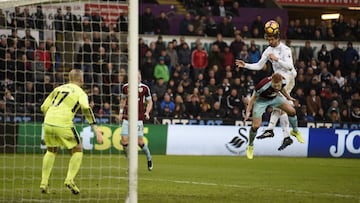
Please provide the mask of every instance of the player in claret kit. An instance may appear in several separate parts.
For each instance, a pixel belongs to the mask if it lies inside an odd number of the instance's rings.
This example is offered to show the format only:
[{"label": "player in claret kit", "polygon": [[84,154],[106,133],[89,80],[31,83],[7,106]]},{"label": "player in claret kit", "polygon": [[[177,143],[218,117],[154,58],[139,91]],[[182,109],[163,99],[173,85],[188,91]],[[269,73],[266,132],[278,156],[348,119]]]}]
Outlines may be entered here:
[{"label": "player in claret kit", "polygon": [[[251,70],[262,70],[267,61],[271,62],[274,73],[279,73],[285,78],[287,82],[285,87],[286,91],[290,94],[292,90],[295,85],[295,78],[297,74],[293,63],[291,49],[280,41],[280,32],[279,25],[276,21],[270,20],[265,25],[265,38],[268,42],[269,46],[265,50],[262,55],[260,60],[256,63],[250,64],[245,62],[241,60],[236,60],[235,64],[239,67],[245,68]],[[256,138],[260,139],[269,138],[274,136],[273,130],[277,123],[280,117],[280,125],[283,131],[284,135],[284,139],[282,144],[277,150],[282,150],[292,143],[292,138],[291,140],[290,135],[295,136],[300,143],[305,143],[301,135],[289,130],[288,115],[284,112],[277,108],[274,108],[273,112],[272,112],[269,124],[267,128],[262,135],[261,135]],[[289,102],[292,104],[292,101]]]},{"label": "player in claret kit", "polygon": [[64,183],[66,187],[70,189],[73,194],[79,194],[80,190],[75,183],[74,180],[80,168],[83,155],[81,139],[74,126],[73,121],[75,115],[80,108],[96,134],[98,143],[102,143],[102,133],[96,124],[96,121],[93,113],[88,101],[88,97],[81,87],[84,83],[83,72],[77,69],[72,69],[69,74],[69,83],[55,88],[45,100],[41,107],[41,110],[45,116],[43,125],[44,135],[44,139],[47,149],[47,150],[43,158],[42,171],[42,177],[40,187],[41,193],[49,193],[48,188],[48,182],[54,163],[56,154],[59,146],[67,148],[71,155],[67,176]]},{"label": "player in claret kit", "polygon": [[296,100],[290,96],[284,87],[286,86],[286,80],[278,73],[274,73],[271,77],[267,77],[263,79],[256,85],[255,90],[252,96],[249,101],[248,105],[246,109],[245,121],[249,119],[252,109],[252,126],[250,130],[249,139],[249,143],[246,152],[248,159],[253,159],[253,142],[256,135],[257,131],[261,124],[262,120],[262,115],[265,111],[268,105],[269,106],[275,107],[279,108],[288,114],[288,120],[293,129],[293,132],[301,137],[300,131],[299,133],[297,126],[297,122],[296,111],[289,101]]},{"label": "player in claret kit", "polygon": [[[144,118],[149,121],[150,117],[150,113],[153,105],[151,92],[149,87],[141,82],[141,74],[139,71],[138,76],[138,122],[137,126],[138,132],[138,144],[141,149],[145,152],[147,159],[147,164],[149,172],[153,169],[152,157],[149,149],[147,145],[143,140],[144,134],[144,122],[143,124]],[[120,122],[122,119],[121,143],[123,147],[125,155],[127,158],[129,125],[128,120],[128,102],[127,95],[129,94],[128,89],[128,83],[123,86],[122,91],[123,94],[120,103],[120,112],[119,116]]]}]

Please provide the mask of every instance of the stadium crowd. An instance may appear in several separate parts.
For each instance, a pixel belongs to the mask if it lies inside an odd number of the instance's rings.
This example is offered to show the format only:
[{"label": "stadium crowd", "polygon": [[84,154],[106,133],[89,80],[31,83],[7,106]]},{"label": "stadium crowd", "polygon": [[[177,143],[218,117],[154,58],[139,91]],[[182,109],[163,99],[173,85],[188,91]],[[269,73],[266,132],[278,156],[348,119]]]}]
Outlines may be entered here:
[{"label": "stadium crowd", "polygon": [[[271,74],[272,69],[269,64],[260,71],[251,71],[234,66],[234,59],[240,59],[250,63],[257,62],[262,56],[255,39],[263,37],[264,23],[260,14],[252,23],[237,31],[231,23],[231,17],[223,11],[224,6],[220,6],[219,13],[212,12],[212,15],[224,16],[222,22],[217,24],[207,15],[187,13],[179,26],[180,34],[171,41],[164,41],[161,35],[167,34],[170,23],[165,13],[153,14],[150,8],[139,16],[141,34],[158,35],[156,41],[146,43],[143,39],[139,38],[139,61],[143,82],[150,86],[153,97],[153,105],[152,118],[226,119],[235,120],[242,120],[248,99],[260,79]],[[305,19],[303,23],[299,19],[290,20],[283,34],[284,41],[291,47],[291,39],[304,39],[304,45],[299,54],[293,56],[297,72],[296,85],[291,95],[297,99],[295,105],[300,125],[314,121],[325,122],[360,122],[360,67],[358,51],[352,47],[352,42],[360,41],[360,20],[345,21],[343,16],[333,21],[322,21],[317,25],[315,19]],[[0,17],[0,26],[13,30],[10,35],[1,35],[0,48],[0,79],[1,83],[0,102],[0,115],[33,115],[40,112],[40,105],[52,89],[65,81],[62,54],[53,40],[49,39],[37,41],[31,34],[30,29],[42,29],[44,17],[41,13],[41,6],[38,11],[31,15],[25,9],[21,12],[20,8],[8,19]],[[73,68],[82,69],[85,73],[85,88],[90,94],[90,102],[96,117],[117,117],[121,92],[121,86],[127,82],[127,49],[120,49],[121,41],[117,35],[118,31],[127,32],[127,17],[120,15],[115,26],[105,25],[101,17],[86,12],[82,20],[75,20],[70,7],[65,14],[61,14],[61,8],[55,18],[53,29],[58,33],[56,40],[67,40],[62,35],[67,32],[83,32],[83,41],[76,53]],[[185,41],[186,36],[204,36],[214,39],[210,50],[204,50],[200,37],[195,43],[195,47],[191,47]],[[314,53],[311,43],[312,40],[322,40],[333,41],[334,46],[327,48],[324,44],[319,52]],[[268,108],[263,117],[264,122],[269,120],[272,109]],[[338,41],[347,41],[347,48],[344,50],[339,47]],[[24,29],[26,34],[22,39],[17,34],[18,29]],[[226,43],[222,37],[232,38],[232,43]],[[253,39],[249,45],[244,42],[245,37]],[[184,1],[185,5],[190,6],[193,1]],[[282,25],[281,19],[275,19]],[[210,5],[214,8],[220,5]],[[105,36],[99,32],[106,32]]]}]

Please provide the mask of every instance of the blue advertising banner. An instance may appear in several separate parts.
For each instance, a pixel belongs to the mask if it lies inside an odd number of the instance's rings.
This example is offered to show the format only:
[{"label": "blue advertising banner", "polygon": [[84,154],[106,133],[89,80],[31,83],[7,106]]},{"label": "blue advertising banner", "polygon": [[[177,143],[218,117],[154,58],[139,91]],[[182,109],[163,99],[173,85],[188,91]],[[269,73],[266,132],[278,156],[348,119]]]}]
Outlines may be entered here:
[{"label": "blue advertising banner", "polygon": [[315,128],[310,128],[309,131],[308,156],[309,157],[334,157],[339,158],[337,157],[348,158],[360,158],[360,130],[337,129]]}]

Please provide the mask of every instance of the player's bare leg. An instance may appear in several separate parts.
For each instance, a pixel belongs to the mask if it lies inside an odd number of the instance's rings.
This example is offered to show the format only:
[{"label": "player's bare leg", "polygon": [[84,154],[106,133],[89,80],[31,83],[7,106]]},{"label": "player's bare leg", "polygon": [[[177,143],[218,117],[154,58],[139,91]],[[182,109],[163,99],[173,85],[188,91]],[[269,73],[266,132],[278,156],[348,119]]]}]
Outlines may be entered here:
[{"label": "player's bare leg", "polygon": [[148,169],[150,172],[153,168],[153,166],[152,157],[150,151],[147,145],[144,143],[143,138],[144,137],[139,137],[138,140],[138,144],[141,149],[145,152],[147,159],[147,163]]}]

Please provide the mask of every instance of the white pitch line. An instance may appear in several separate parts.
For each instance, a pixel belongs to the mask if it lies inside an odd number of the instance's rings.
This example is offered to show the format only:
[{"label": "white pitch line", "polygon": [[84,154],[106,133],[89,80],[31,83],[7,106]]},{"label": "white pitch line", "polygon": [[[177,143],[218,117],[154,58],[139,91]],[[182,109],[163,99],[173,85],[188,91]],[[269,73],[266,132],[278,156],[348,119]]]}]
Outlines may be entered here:
[{"label": "white pitch line", "polygon": [[[289,193],[300,194],[305,195],[303,196],[313,195],[333,197],[342,198],[356,199],[360,202],[360,196],[334,193],[320,193],[316,192],[316,193],[308,191],[296,190],[287,189],[273,188],[271,188],[265,187],[260,189],[265,190],[273,191]],[[169,182],[181,184],[197,185],[214,186],[219,186],[231,188],[254,188],[248,185],[243,185],[225,184],[221,184],[205,182],[189,181],[183,180],[179,180],[159,179],[143,178],[139,178],[139,179],[147,181],[148,181]],[[119,177],[119,179],[129,179],[126,177]]]}]

